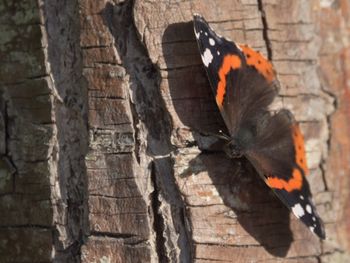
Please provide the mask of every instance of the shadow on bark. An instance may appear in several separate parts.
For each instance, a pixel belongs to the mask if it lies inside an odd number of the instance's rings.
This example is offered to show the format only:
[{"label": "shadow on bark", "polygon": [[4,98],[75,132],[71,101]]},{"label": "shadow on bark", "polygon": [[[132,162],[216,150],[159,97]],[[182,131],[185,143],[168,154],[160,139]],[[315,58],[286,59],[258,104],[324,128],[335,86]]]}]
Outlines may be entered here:
[{"label": "shadow on bark", "polygon": [[[136,125],[140,120],[147,130],[147,148],[146,153],[140,153],[153,157],[158,156],[145,168],[151,171],[151,179],[154,189],[151,196],[152,209],[150,209],[151,217],[153,217],[153,227],[156,238],[155,242],[158,258],[160,262],[176,262],[178,257],[180,262],[191,262],[192,250],[184,220],[184,204],[182,200],[174,178],[170,154],[172,147],[170,140],[172,128],[171,118],[167,110],[159,88],[160,80],[160,72],[150,59],[147,51],[141,40],[133,20],[133,9],[134,1],[130,0],[114,5],[107,3],[101,14],[103,21],[110,31],[115,40],[115,47],[122,61],[123,66],[130,78],[130,88],[133,95],[130,105],[134,119],[135,141],[135,156],[139,155],[139,141],[137,133],[146,133]],[[174,226],[168,225],[160,208],[162,203],[171,207],[170,211]],[[173,230],[174,227],[177,235],[176,240],[172,240],[169,232]]]},{"label": "shadow on bark", "polygon": [[[236,213],[239,224],[271,254],[275,256],[284,257],[288,251],[293,239],[290,227],[289,211],[275,196],[271,190],[266,186],[249,162],[244,158],[237,160],[228,159],[223,152],[210,152],[210,149],[202,149],[203,153],[189,163],[189,168],[182,176],[195,176],[197,172],[195,167],[198,162],[206,169],[226,206],[230,207]],[[168,25],[162,38],[162,45],[165,62],[167,66],[169,87],[175,111],[182,122],[191,129],[205,133],[210,132],[217,132],[225,126],[216,106],[202,65],[195,41],[192,22]],[[194,134],[197,144],[201,148],[200,141],[202,137]],[[196,54],[191,60],[186,61],[192,53]],[[223,174],[223,167],[228,169]],[[189,62],[191,66],[185,66]],[[182,62],[184,66],[179,67]]]}]

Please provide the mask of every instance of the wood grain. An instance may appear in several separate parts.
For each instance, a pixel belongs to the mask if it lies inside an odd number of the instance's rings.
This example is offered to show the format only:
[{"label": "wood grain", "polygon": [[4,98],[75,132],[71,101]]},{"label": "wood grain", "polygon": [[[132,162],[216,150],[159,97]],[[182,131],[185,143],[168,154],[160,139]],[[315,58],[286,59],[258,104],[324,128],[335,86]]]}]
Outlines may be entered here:
[{"label": "wood grain", "polygon": [[[304,1],[300,0],[194,0],[190,1],[94,0],[66,1],[33,0],[20,3],[5,0],[0,5],[0,200],[0,262],[286,262],[349,262],[350,240],[349,164],[350,140],[349,114],[350,48],[350,6],[347,0]],[[311,187],[318,210],[326,225],[327,240],[321,242],[290,213],[264,184],[250,164],[228,159],[221,150],[222,145],[208,134],[226,130],[212,95],[199,55],[192,28],[192,16],[195,12],[203,15],[216,32],[235,41],[248,44],[271,59],[281,83],[281,91],[272,108],[286,107],[294,113],[305,136]]]}]

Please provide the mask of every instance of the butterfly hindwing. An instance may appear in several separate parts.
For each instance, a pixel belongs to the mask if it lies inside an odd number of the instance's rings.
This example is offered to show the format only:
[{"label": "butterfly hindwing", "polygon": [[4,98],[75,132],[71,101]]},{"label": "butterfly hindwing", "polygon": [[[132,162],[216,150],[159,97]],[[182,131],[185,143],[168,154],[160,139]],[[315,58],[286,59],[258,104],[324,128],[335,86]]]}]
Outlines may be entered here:
[{"label": "butterfly hindwing", "polygon": [[281,176],[275,176],[272,174],[266,174],[266,184],[271,187],[279,198],[290,208],[294,215],[302,221],[310,230],[323,239],[325,238],[324,226],[322,221],[317,212],[312,200],[312,196],[309,185],[306,178],[309,172],[307,165],[303,136],[297,123],[293,122],[290,128],[289,134],[291,138],[292,144],[288,148],[293,151],[293,168],[290,175],[286,178]]},{"label": "butterfly hindwing", "polygon": [[269,115],[266,121],[262,121],[261,125],[252,147],[248,149],[246,156],[255,167],[266,183],[292,212],[298,218],[313,232],[321,238],[325,239],[325,234],[323,224],[312,201],[312,195],[306,177],[308,170],[303,137],[299,127],[292,115],[288,110],[282,110],[271,117]]}]

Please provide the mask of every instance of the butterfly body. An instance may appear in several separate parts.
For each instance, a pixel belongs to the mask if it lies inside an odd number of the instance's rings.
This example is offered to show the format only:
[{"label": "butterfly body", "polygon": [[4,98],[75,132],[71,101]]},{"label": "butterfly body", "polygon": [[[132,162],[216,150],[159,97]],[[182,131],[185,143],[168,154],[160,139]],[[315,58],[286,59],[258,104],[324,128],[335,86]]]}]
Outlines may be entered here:
[{"label": "butterfly body", "polygon": [[268,109],[278,93],[279,85],[272,64],[263,57],[260,53],[255,51],[246,45],[239,45],[216,34],[202,17],[194,15],[194,31],[204,67],[214,94],[216,103],[227,127],[230,135],[226,137],[227,143],[224,149],[228,156],[234,158],[244,157],[251,163],[262,178],[288,208],[313,232],[321,238],[325,237],[323,224],[312,201],[312,197],[306,177],[308,173],[303,136],[291,112],[285,109],[273,113]]},{"label": "butterfly body", "polygon": [[243,151],[241,142],[240,144],[237,139],[232,139],[225,145],[225,149],[224,149],[227,155],[231,158],[241,158],[243,155]]}]

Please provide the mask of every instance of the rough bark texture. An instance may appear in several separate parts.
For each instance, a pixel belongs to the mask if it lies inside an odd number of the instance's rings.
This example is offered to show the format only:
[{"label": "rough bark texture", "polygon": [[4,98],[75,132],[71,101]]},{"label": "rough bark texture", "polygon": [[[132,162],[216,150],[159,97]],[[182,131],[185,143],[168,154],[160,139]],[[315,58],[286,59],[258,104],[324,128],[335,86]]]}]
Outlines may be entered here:
[{"label": "rough bark texture", "polygon": [[[348,0],[200,0],[185,1],[103,0],[36,0],[20,1],[0,0],[0,13],[0,262],[244,262],[350,262],[350,164],[350,5]],[[281,93],[273,107],[288,107],[300,122],[305,135],[308,161],[311,172],[309,178],[318,210],[326,224],[327,239],[322,242],[309,232],[276,198],[252,170],[236,175],[237,163],[226,158],[214,139],[198,132],[217,132],[225,127],[215,104],[198,54],[191,23],[193,13],[201,13],[218,33],[259,50],[272,60],[282,85]]]}]

